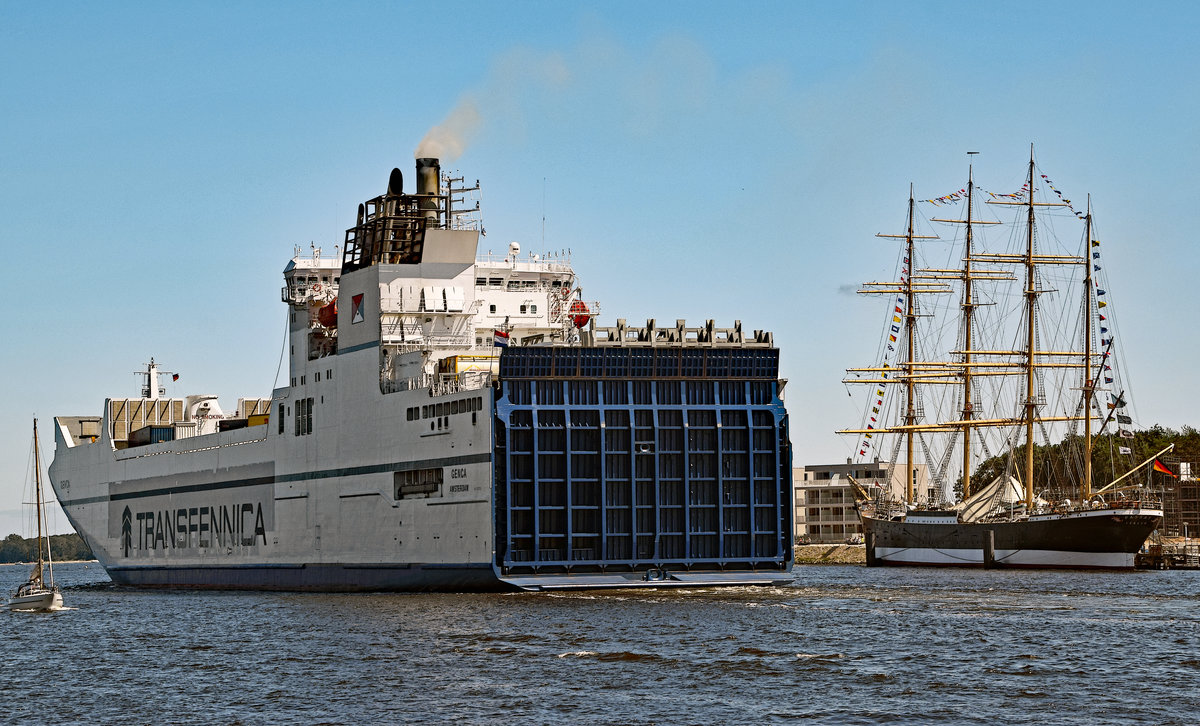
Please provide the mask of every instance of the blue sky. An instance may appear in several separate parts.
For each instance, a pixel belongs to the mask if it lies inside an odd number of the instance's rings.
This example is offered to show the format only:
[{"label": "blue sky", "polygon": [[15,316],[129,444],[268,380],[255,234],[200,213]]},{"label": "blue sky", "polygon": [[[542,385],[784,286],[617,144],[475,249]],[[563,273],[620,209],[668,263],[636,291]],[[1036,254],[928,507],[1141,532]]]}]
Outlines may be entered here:
[{"label": "blue sky", "polygon": [[857,423],[860,408],[840,383],[843,367],[867,364],[878,342],[879,302],[839,291],[894,274],[895,250],[874,233],[901,231],[909,182],[923,198],[962,187],[971,150],[978,182],[992,189],[1019,188],[1030,143],[1057,186],[1078,199],[1091,192],[1103,233],[1140,425],[1193,425],[1196,396],[1182,380],[1199,353],[1191,324],[1195,262],[1191,213],[1198,190],[1196,9],[1185,3],[974,4],[698,3],[180,3],[0,3],[0,232],[7,260],[8,337],[0,361],[9,389],[0,416],[0,535],[18,529],[32,415],[99,414],[104,397],[136,394],[135,370],[152,356],[182,376],[170,394],[217,393],[229,409],[237,397],[270,394],[282,343],[281,271],[296,244],[332,248],[352,221],[357,202],[381,192],[393,165],[408,170],[417,143],[466,99],[479,111],[479,122],[454,167],[483,183],[484,248],[571,249],[587,297],[603,303],[602,322],[688,319],[772,330],[782,350],[796,464],[834,461],[853,454],[855,443],[831,432]]}]

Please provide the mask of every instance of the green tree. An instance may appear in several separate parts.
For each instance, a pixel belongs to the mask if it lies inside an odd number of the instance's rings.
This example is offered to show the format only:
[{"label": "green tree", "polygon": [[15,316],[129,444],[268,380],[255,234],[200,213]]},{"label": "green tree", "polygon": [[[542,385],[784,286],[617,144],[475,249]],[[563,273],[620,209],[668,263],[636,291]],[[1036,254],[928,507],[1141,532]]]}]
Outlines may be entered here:
[{"label": "green tree", "polygon": [[[1098,489],[1125,474],[1137,465],[1173,443],[1176,448],[1160,458],[1168,465],[1182,461],[1200,462],[1200,431],[1186,425],[1180,432],[1156,424],[1148,429],[1134,432],[1133,438],[1124,438],[1111,434],[1093,437],[1092,446],[1093,488]],[[1055,494],[1069,497],[1078,490],[1083,477],[1084,443],[1082,436],[1069,436],[1056,444],[1034,446],[1034,488],[1037,493],[1048,490]],[[1025,445],[1015,447],[1011,456],[1007,453],[992,457],[980,463],[972,475],[972,489],[985,486],[1004,473],[1011,460],[1015,477],[1022,480],[1025,463]],[[1159,487],[1162,483],[1144,469],[1123,483],[1150,483]],[[960,478],[955,484],[955,494],[962,495]],[[1120,447],[1131,448],[1132,454],[1120,454]]]},{"label": "green tree", "polygon": [[28,561],[32,558],[29,551],[26,540],[16,533],[8,535],[3,541],[0,541],[0,563],[11,563]]}]

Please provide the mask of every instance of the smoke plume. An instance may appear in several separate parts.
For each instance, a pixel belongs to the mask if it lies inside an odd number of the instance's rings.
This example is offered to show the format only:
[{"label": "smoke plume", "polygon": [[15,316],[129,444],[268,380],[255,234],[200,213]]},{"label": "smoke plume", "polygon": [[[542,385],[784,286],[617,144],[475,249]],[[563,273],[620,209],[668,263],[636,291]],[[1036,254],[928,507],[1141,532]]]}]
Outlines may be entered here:
[{"label": "smoke plume", "polygon": [[473,98],[464,96],[442,122],[430,129],[415,150],[415,158],[424,158],[428,157],[439,158],[443,163],[452,162],[460,156],[470,142],[482,123],[482,117]]}]

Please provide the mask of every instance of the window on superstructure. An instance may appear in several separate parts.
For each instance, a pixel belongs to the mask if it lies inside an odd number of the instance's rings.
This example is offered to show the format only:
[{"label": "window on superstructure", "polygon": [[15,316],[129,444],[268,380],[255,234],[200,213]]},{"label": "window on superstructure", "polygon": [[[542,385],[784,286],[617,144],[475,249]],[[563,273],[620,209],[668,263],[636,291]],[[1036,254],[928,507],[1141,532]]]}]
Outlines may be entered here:
[{"label": "window on superstructure", "polygon": [[294,436],[311,434],[313,429],[313,420],[312,413],[314,398],[307,398],[297,400],[294,422]]},{"label": "window on superstructure", "polygon": [[496,306],[497,305],[493,304],[489,306],[489,311],[492,315],[496,313]]},{"label": "window on superstructure", "polygon": [[278,434],[282,435],[285,430],[285,405],[281,403],[278,406]]},{"label": "window on superstructure", "polygon": [[519,310],[520,314],[525,314],[527,311],[527,306],[523,304],[522,303]]},{"label": "window on superstructure", "polygon": [[503,278],[489,278],[488,282],[489,286],[493,286],[498,287],[503,285]]},{"label": "window on superstructure", "polygon": [[479,277],[481,278],[476,278],[476,285],[481,287],[486,286],[487,282],[487,278]]},{"label": "window on superstructure", "polygon": [[537,306],[535,305],[531,305],[530,310],[531,314],[537,314]]}]

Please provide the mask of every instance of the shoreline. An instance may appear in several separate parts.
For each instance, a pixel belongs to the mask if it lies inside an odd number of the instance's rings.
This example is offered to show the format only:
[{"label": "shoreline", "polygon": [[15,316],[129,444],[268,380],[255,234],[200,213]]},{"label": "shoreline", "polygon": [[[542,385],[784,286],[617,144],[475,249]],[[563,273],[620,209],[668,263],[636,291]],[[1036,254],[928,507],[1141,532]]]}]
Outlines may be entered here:
[{"label": "shoreline", "polygon": [[[51,564],[66,564],[89,563],[98,563],[98,560],[94,559],[88,560],[56,560]],[[22,565],[27,566],[35,564],[34,562],[30,561],[28,562],[8,562],[0,563],[0,566],[9,566]]]},{"label": "shoreline", "polygon": [[833,544],[794,545],[794,565],[866,565],[866,552],[865,545]]}]

